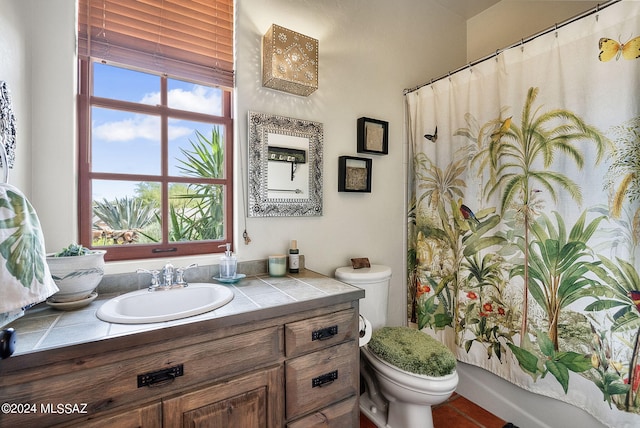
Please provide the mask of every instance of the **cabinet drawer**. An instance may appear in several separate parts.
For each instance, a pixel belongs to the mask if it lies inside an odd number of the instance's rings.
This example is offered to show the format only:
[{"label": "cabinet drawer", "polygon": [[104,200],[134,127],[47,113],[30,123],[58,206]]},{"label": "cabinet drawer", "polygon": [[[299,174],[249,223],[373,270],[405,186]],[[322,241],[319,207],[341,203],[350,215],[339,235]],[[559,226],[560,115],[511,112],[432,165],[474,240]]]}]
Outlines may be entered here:
[{"label": "cabinet drawer", "polygon": [[291,323],[285,324],[285,347],[287,357],[300,355],[340,343],[344,341],[357,338],[358,320],[358,314],[355,308],[343,311],[329,314]]},{"label": "cabinet drawer", "polygon": [[318,411],[295,421],[287,424],[287,428],[330,428],[357,427],[359,422],[359,411],[357,399],[354,395],[353,397]]},{"label": "cabinet drawer", "polygon": [[352,340],[326,349],[290,360],[285,363],[286,393],[286,417],[290,419],[321,408],[356,394],[358,387],[359,364],[358,355],[359,349],[356,341]]}]

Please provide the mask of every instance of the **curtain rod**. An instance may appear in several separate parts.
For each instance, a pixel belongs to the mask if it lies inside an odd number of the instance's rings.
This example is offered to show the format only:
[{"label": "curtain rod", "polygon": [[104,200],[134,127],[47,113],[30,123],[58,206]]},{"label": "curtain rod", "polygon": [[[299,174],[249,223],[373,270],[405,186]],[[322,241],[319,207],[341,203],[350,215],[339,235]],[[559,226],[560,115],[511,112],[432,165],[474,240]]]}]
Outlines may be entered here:
[{"label": "curtain rod", "polygon": [[451,76],[451,75],[474,66],[492,58],[496,57],[502,52],[520,46],[546,34],[550,33],[578,20],[598,12],[612,5],[621,1],[622,0],[610,0],[601,4],[597,4],[595,8],[586,11],[533,35],[523,39],[504,48],[495,50],[496,52],[469,63],[428,82],[422,84],[412,88],[404,89],[403,94],[404,96],[421,88],[432,84],[438,81]]}]

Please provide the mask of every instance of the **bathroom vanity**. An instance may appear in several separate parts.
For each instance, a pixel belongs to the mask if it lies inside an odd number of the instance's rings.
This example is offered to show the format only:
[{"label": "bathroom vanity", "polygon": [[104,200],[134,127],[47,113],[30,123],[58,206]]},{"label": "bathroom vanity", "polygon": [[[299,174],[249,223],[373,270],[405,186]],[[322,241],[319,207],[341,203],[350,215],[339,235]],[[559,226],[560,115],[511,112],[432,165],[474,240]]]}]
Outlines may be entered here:
[{"label": "bathroom vanity", "polygon": [[[307,428],[317,426],[357,426],[359,415],[358,403],[359,381],[358,300],[364,297],[364,291],[307,270],[303,270],[298,274],[276,279],[261,275],[247,278],[232,286],[236,297],[225,307],[207,314],[174,322],[143,325],[129,331],[109,327],[104,337],[41,350],[35,349],[20,353],[0,362],[0,426],[167,427],[191,426]],[[277,299],[273,292],[284,295]]]}]

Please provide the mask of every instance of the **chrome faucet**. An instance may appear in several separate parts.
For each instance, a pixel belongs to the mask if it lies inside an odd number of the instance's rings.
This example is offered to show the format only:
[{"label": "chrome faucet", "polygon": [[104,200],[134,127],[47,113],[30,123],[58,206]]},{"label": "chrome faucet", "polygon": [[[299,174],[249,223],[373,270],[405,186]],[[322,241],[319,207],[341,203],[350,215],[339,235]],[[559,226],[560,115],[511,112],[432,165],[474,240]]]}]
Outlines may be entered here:
[{"label": "chrome faucet", "polygon": [[174,275],[174,268],[172,264],[171,263],[167,263],[163,268],[161,272],[162,272],[162,276],[161,276],[163,283],[160,284],[165,287],[170,287],[173,285]]},{"label": "chrome faucet", "polygon": [[185,267],[175,268],[171,263],[167,263],[161,270],[157,270],[137,269],[136,273],[146,273],[151,275],[151,282],[147,291],[166,290],[173,288],[178,288],[187,287],[188,285],[184,278],[184,272],[189,269],[197,267],[197,264],[194,263]]}]

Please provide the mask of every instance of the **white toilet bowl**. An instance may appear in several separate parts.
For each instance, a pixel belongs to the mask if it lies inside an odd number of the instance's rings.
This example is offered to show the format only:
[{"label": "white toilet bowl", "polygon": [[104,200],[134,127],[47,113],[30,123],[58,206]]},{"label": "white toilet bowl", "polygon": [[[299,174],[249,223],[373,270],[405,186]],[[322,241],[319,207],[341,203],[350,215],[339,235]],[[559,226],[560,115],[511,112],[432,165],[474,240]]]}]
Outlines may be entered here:
[{"label": "white toilet bowl", "polygon": [[[382,395],[388,403],[387,409],[378,409],[375,403],[361,397],[361,409],[370,419],[380,427],[399,428],[433,428],[432,411],[431,407],[447,400],[456,389],[458,382],[458,375],[456,371],[448,375],[436,377],[415,374],[400,369],[381,359],[365,346],[361,348],[361,353],[373,371]],[[381,420],[386,416],[386,421]]]},{"label": "white toilet bowl", "polygon": [[[381,428],[433,428],[433,423],[431,407],[447,400],[456,389],[458,382],[457,371],[447,375],[434,377],[407,372],[383,360],[368,349],[366,345],[361,347],[361,376],[365,391],[360,397],[360,410],[375,424]],[[348,267],[338,268],[334,274],[337,279],[365,290],[365,298],[360,301],[360,313],[368,320],[375,330],[386,325],[387,301],[391,269],[385,266],[373,265],[369,268],[355,269]]]}]

